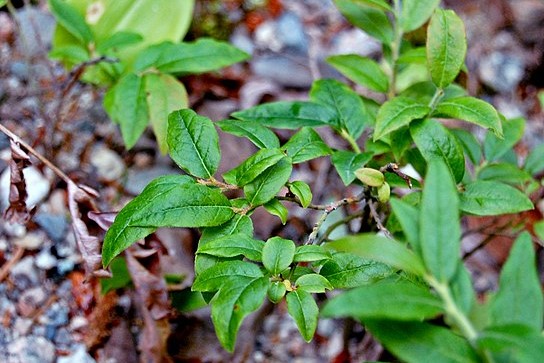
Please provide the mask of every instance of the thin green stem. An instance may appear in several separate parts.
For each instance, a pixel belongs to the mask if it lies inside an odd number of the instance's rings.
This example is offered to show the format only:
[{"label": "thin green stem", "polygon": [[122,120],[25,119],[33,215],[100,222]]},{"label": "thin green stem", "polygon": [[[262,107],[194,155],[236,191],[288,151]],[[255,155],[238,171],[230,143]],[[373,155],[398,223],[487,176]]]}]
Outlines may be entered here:
[{"label": "thin green stem", "polygon": [[349,143],[351,148],[357,153],[361,153],[361,150],[356,141],[345,129],[343,129],[340,134],[342,138],[343,138]]},{"label": "thin green stem", "polygon": [[429,113],[430,114],[433,112],[440,101],[444,94],[444,90],[441,88],[437,88],[437,89],[434,94],[433,97],[429,103],[429,108],[431,109]]}]

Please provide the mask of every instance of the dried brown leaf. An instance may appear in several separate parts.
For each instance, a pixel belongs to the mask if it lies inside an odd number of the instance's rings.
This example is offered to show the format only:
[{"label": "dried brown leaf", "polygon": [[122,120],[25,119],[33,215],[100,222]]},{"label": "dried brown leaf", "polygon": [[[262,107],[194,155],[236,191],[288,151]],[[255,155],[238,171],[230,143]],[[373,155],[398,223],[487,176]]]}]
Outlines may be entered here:
[{"label": "dried brown leaf", "polygon": [[9,164],[10,172],[9,206],[3,215],[5,219],[12,223],[17,223],[26,224],[31,218],[35,211],[35,208],[28,210],[26,203],[27,194],[25,178],[22,170],[31,164],[29,155],[20,148],[19,145],[10,139],[11,155],[12,157]]}]

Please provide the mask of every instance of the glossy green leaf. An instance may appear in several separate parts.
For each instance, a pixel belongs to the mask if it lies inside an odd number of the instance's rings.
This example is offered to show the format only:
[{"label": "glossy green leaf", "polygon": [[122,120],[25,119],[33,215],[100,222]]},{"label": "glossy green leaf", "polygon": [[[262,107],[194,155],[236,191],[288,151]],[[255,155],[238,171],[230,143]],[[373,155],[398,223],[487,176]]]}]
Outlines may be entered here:
[{"label": "glossy green leaf", "polygon": [[525,121],[522,117],[509,120],[503,120],[503,139],[499,138],[491,133],[487,133],[484,142],[484,154],[487,161],[495,161],[499,159],[515,146],[519,140],[520,141],[524,133],[525,125]]},{"label": "glossy green leaf", "polygon": [[152,66],[162,72],[180,74],[194,74],[203,73],[219,69],[247,59],[249,55],[227,43],[208,38],[201,38],[196,41],[189,43],[175,43],[166,42],[151,47],[141,52],[135,62],[135,70],[142,71]]},{"label": "glossy green leaf", "polygon": [[463,148],[466,156],[468,156],[471,161],[474,165],[479,165],[481,161],[483,156],[481,143],[479,142],[473,134],[468,131],[461,129],[449,129],[450,133],[456,136]]},{"label": "glossy green leaf", "polygon": [[291,174],[292,169],[292,165],[289,158],[283,158],[275,165],[267,169],[251,182],[244,186],[244,192],[250,205],[257,206],[264,204],[275,197],[288,180]]},{"label": "glossy green leaf", "polygon": [[498,137],[502,137],[502,125],[498,113],[493,106],[486,102],[477,98],[467,96],[465,97],[453,98],[441,101],[437,106],[433,115],[437,117],[450,118],[458,119],[472,123],[493,131]]},{"label": "glossy green leaf", "polygon": [[391,24],[384,11],[364,4],[364,1],[352,0],[335,0],[336,5],[342,14],[347,18],[349,22],[365,31],[369,35],[379,40],[383,43],[388,44],[393,40],[393,30]]},{"label": "glossy green leaf", "polygon": [[268,148],[272,149],[281,147],[277,136],[268,128],[254,121],[225,120],[216,123],[217,126],[223,131],[230,134],[241,137],[245,137],[251,141],[255,145],[259,148]]},{"label": "glossy green leaf", "polygon": [[281,159],[285,158],[285,154],[279,149],[262,149],[247,159],[237,167],[223,174],[223,178],[227,183],[239,186],[243,186],[252,181],[270,167],[278,163]]},{"label": "glossy green leaf", "polygon": [[310,293],[303,290],[297,290],[290,292],[286,295],[287,305],[289,315],[293,318],[302,336],[306,342],[310,342],[312,339],[316,329],[317,325],[319,310],[317,305],[314,299]]},{"label": "glossy green leaf", "polygon": [[477,363],[481,361],[472,348],[468,341],[446,328],[420,322],[400,322],[388,320],[366,320],[365,325],[376,339],[379,341],[391,352],[403,361],[410,363],[432,362],[449,363]]},{"label": "glossy green leaf", "polygon": [[101,54],[105,54],[110,50],[114,52],[118,49],[135,44],[142,41],[144,39],[140,34],[131,32],[125,32],[121,31],[113,34],[112,36],[98,43],[96,51]]},{"label": "glossy green leaf", "polygon": [[535,331],[540,331],[542,327],[544,314],[543,310],[544,302],[540,282],[535,263],[535,253],[529,232],[524,232],[517,239],[501,272],[499,284],[499,289],[492,301],[490,308],[491,321],[495,325],[518,324],[526,325],[535,329]]},{"label": "glossy green leaf", "polygon": [[297,247],[295,251],[295,256],[294,254],[293,262],[309,262],[325,260],[329,259],[332,257],[330,252],[326,250],[323,246],[313,245],[303,245]]},{"label": "glossy green leaf", "polygon": [[248,282],[264,276],[262,271],[256,264],[248,262],[235,260],[237,261],[229,261],[221,262],[204,271],[197,276],[194,281],[192,287],[192,291],[218,291],[229,283]]},{"label": "glossy green leaf", "polygon": [[217,169],[220,161],[221,156],[219,146],[218,135],[212,123],[208,118],[199,115],[189,109],[183,109],[171,113],[168,118],[168,137],[167,139],[171,158],[175,161],[178,166],[194,176],[202,178],[211,178]]},{"label": "glossy green leaf", "polygon": [[372,118],[364,103],[359,95],[345,84],[336,80],[330,79],[322,79],[314,82],[310,91],[310,100],[328,107],[336,113],[337,117],[333,127],[339,130],[346,130],[352,138],[357,139],[367,127],[372,126]]},{"label": "glossy green leaf", "polygon": [[168,152],[167,135],[167,128],[168,116],[171,112],[188,107],[188,97],[184,85],[171,75],[159,73],[157,74],[149,73],[144,75],[145,88],[149,114],[149,120],[153,128],[160,149],[162,153]]},{"label": "glossy green leaf", "polygon": [[267,212],[273,215],[278,217],[281,221],[284,226],[287,221],[288,214],[288,210],[278,199],[274,198],[270,200],[270,201],[263,205]]},{"label": "glossy green leaf", "polygon": [[323,141],[317,132],[309,127],[304,127],[289,139],[289,141],[280,148],[292,159],[293,164],[299,163],[323,156],[329,155],[332,151]]},{"label": "glossy green leaf", "polygon": [[220,257],[233,257],[241,255],[253,261],[261,261],[262,257],[262,250],[264,246],[264,242],[260,240],[257,240],[243,233],[238,233],[236,234],[227,235],[217,239],[211,240],[206,243],[199,246],[196,253],[199,254],[205,254]]},{"label": "glossy green leaf", "polygon": [[331,290],[334,288],[331,284],[326,278],[321,275],[314,273],[306,274],[301,276],[296,280],[295,285],[297,289],[300,289],[310,293],[323,293],[327,290]]},{"label": "glossy green leaf", "polygon": [[456,182],[461,182],[465,173],[465,162],[463,149],[457,138],[453,135],[438,121],[430,119],[427,119],[415,122],[410,126],[410,132],[415,143],[422,155],[428,163],[435,159],[440,159],[448,166],[454,177]]},{"label": "glossy green leaf", "polygon": [[414,274],[420,276],[424,274],[425,270],[420,259],[403,245],[395,241],[379,235],[369,233],[349,236],[343,238],[326,244],[327,248],[331,248],[338,251],[349,252],[357,255],[366,259],[377,261]]},{"label": "glossy green leaf", "polygon": [[493,353],[495,357],[500,357],[500,361],[530,363],[540,363],[544,354],[544,339],[539,331],[535,331],[523,325],[503,325],[490,327],[481,332],[477,341],[477,345],[480,349],[484,349]]},{"label": "glossy green leaf", "polygon": [[384,93],[388,91],[389,87],[389,81],[387,76],[380,66],[373,60],[369,58],[354,54],[346,54],[344,55],[336,55],[327,58],[327,62],[346,77],[358,84],[368,88],[374,91]]},{"label": "glossy green leaf", "polygon": [[257,122],[262,125],[274,128],[297,129],[301,127],[308,126],[316,127],[320,126],[333,125],[337,115],[327,107],[316,103],[300,101],[279,101],[255,106],[251,108],[232,113],[232,116],[240,120]]},{"label": "glossy green leaf", "polygon": [[332,155],[331,160],[338,174],[346,186],[352,183],[356,179],[355,171],[359,169],[368,163],[372,159],[373,153],[369,152],[360,153],[356,153],[348,151],[335,151]]},{"label": "glossy green leaf", "polygon": [[393,212],[401,226],[407,241],[409,242],[412,248],[418,256],[421,256],[420,238],[419,231],[419,212],[417,208],[400,199],[393,198],[391,201],[391,205]]},{"label": "glossy green leaf", "polygon": [[532,175],[536,175],[541,173],[544,169],[544,143],[537,146],[530,151],[525,161],[524,168],[526,171]]},{"label": "glossy green leaf", "polygon": [[312,193],[310,188],[308,184],[302,181],[293,181],[288,184],[288,187],[291,193],[297,197],[300,202],[302,207],[305,208],[309,206],[312,200]]},{"label": "glossy green leaf", "polygon": [[464,63],[467,48],[467,44],[464,26],[462,20],[451,10],[445,10],[437,9],[432,17],[427,30],[427,55],[428,65],[432,80],[438,88],[444,88],[454,81]]},{"label": "glossy green leaf", "polygon": [[491,181],[483,181],[479,180],[466,185],[463,192],[460,195],[460,206],[461,210],[467,213],[482,216],[503,215],[501,214],[517,213],[528,210],[533,209],[533,205],[529,198],[522,192],[510,186],[499,182]]},{"label": "glossy green leaf", "polygon": [[102,253],[104,266],[108,265],[112,259],[135,242],[155,231],[156,227],[196,227],[217,226],[231,219],[234,215],[229,201],[218,189],[214,189],[195,183],[193,179],[187,176],[175,175],[170,175],[155,179],[146,187],[142,193],[131,201],[120,211],[112,225],[106,233]]},{"label": "glossy green leaf", "polygon": [[293,261],[296,247],[293,241],[277,237],[272,237],[266,241],[262,254],[262,263],[267,270],[274,275],[278,275],[290,266]]},{"label": "glossy green leaf", "polygon": [[400,17],[400,26],[403,32],[410,32],[419,28],[429,19],[439,4],[441,0],[402,0],[402,7]]},{"label": "glossy green leaf", "polygon": [[459,210],[459,199],[456,187],[448,167],[441,159],[434,159],[429,162],[422,198],[419,220],[420,244],[423,260],[428,271],[438,280],[442,282],[447,282],[454,276],[459,262],[460,240],[461,236]]},{"label": "glossy green leaf", "polygon": [[489,164],[480,169],[478,173],[478,179],[482,180],[486,180],[495,181],[516,185],[526,183],[532,179],[530,174],[514,165],[509,163],[499,163],[495,164]]},{"label": "glossy green leaf", "polygon": [[382,263],[360,257],[353,254],[340,252],[333,254],[332,259],[328,260],[321,268],[320,273],[336,288],[351,288],[375,282],[388,276],[393,272],[390,267]]},{"label": "glossy green leaf", "polygon": [[380,187],[384,184],[385,180],[385,176],[381,171],[371,168],[364,168],[366,167],[355,170],[355,176],[364,184],[373,187]]},{"label": "glossy green leaf", "polygon": [[411,99],[403,97],[396,97],[384,103],[380,109],[377,116],[373,139],[376,140],[380,139],[391,132],[397,130],[415,120],[425,117],[430,111],[429,107]]},{"label": "glossy green leaf", "polygon": [[59,24],[63,26],[68,32],[82,43],[87,44],[93,40],[94,36],[91,29],[87,24],[84,17],[71,5],[62,0],[49,0],[49,7]]},{"label": "glossy green leaf", "polygon": [[267,294],[270,301],[275,304],[279,303],[283,298],[287,292],[286,287],[284,283],[280,281],[275,281],[270,283],[268,287]]},{"label": "glossy green leaf", "polygon": [[401,280],[397,281],[385,280],[373,284],[359,287],[344,293],[330,300],[322,310],[322,315],[326,317],[352,317],[363,321],[368,318],[375,319],[387,319],[405,321],[419,321],[435,317],[443,312],[442,301],[434,295],[430,293],[429,289],[424,288],[407,281]]}]

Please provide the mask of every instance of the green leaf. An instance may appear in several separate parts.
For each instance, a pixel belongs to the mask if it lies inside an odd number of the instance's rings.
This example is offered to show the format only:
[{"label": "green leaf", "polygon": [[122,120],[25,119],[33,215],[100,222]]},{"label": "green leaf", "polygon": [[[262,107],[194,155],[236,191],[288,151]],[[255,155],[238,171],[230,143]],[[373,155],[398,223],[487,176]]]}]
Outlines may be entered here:
[{"label": "green leaf", "polygon": [[149,114],[149,119],[153,128],[160,149],[162,153],[168,152],[167,135],[168,115],[172,112],[176,110],[188,107],[188,97],[184,85],[171,75],[159,73],[157,74],[149,73],[144,75],[145,88]]},{"label": "green leaf", "polygon": [[364,184],[373,187],[380,187],[384,184],[385,180],[384,174],[380,171],[372,168],[361,168],[355,171],[355,176]]},{"label": "green leaf", "polygon": [[304,245],[296,247],[295,254],[292,262],[309,262],[326,260],[332,257],[329,251],[326,250],[323,246],[313,245]]},{"label": "green leaf", "polygon": [[116,51],[117,49],[132,45],[142,41],[143,37],[138,33],[121,31],[113,34],[108,38],[98,43],[96,50],[99,54],[104,54],[110,50]]},{"label": "green leaf", "polygon": [[[416,47],[404,51],[401,53],[397,61],[397,64],[427,64],[426,53],[426,47]],[[425,85],[433,83],[430,82],[424,82]],[[422,85],[419,83],[413,86]],[[436,89],[436,87],[432,86]],[[434,94],[434,90],[432,93]]]},{"label": "green leaf", "polygon": [[312,200],[312,193],[310,188],[308,184],[302,181],[293,181],[288,184],[289,191],[298,198],[300,202],[302,207],[305,208],[309,206]]},{"label": "green leaf", "polygon": [[296,247],[293,241],[277,237],[272,237],[266,241],[262,254],[262,263],[267,270],[274,275],[278,275],[283,271],[288,268],[293,261]]},{"label": "green leaf", "polygon": [[319,310],[317,305],[314,299],[310,293],[303,290],[295,290],[287,294],[286,297],[288,312],[294,320],[304,340],[307,342],[311,341],[315,332],[317,325]]},{"label": "green leaf", "polygon": [[[414,274],[418,276],[422,276],[426,272],[420,259],[403,245],[393,240],[374,234],[369,233],[349,236],[343,238],[326,244],[326,247],[334,249],[338,251],[349,252],[357,255],[366,259],[377,261]],[[322,271],[321,273],[327,277]]]},{"label": "green leaf", "polygon": [[462,310],[465,315],[469,316],[472,310],[476,303],[476,298],[474,289],[472,284],[471,275],[464,263],[460,262],[457,267],[456,273],[452,279],[450,283],[450,288],[455,302],[458,307]]},{"label": "green leaf", "polygon": [[321,275],[315,273],[306,274],[301,276],[296,280],[295,285],[297,289],[300,289],[310,293],[324,293],[326,289],[331,290],[334,288],[331,284],[326,278]]},{"label": "green leaf", "polygon": [[544,143],[537,146],[531,150],[527,157],[525,161],[524,169],[533,176],[541,173],[544,169]]},{"label": "green leaf", "polygon": [[186,313],[192,312],[205,307],[207,303],[203,298],[202,293],[198,292],[192,292],[189,287],[184,289],[170,292],[171,304],[174,309],[179,312]]},{"label": "green leaf", "polygon": [[229,261],[221,262],[205,270],[196,277],[193,283],[192,288],[193,291],[218,291],[230,283],[250,282],[257,278],[263,277],[264,276],[260,268],[256,264],[248,262],[235,260],[236,261]]},{"label": "green leaf", "polygon": [[82,43],[87,44],[93,40],[94,36],[91,30],[85,21],[85,18],[73,7],[66,2],[61,0],[49,0],[50,9],[59,24],[68,31],[68,32]]},{"label": "green leaf", "polygon": [[472,214],[482,216],[503,215],[501,214],[517,213],[528,210],[533,209],[533,205],[529,198],[520,191],[512,187],[502,183],[493,181],[476,181],[470,183],[465,186],[464,190],[460,195],[460,207],[462,211]]},{"label": "green leaf", "polygon": [[432,362],[449,363],[477,363],[481,361],[471,347],[468,341],[458,335],[449,329],[432,325],[427,323],[415,322],[405,322],[374,320],[367,320],[364,325],[369,329],[373,336],[379,340],[388,350],[403,361],[410,363]]},{"label": "green leaf", "polygon": [[375,282],[388,276],[393,272],[390,267],[382,263],[360,257],[353,254],[340,252],[332,254],[332,259],[328,260],[321,268],[320,273],[336,288],[351,288]]},{"label": "green leaf", "polygon": [[262,304],[267,292],[268,284],[268,277],[256,277],[249,280],[243,279],[227,283],[211,300],[211,307],[212,318],[217,336],[223,347],[229,352],[233,352],[238,330],[244,318],[252,312],[258,309]]},{"label": "green leaf", "polygon": [[410,32],[419,28],[429,19],[440,2],[440,0],[404,0],[402,3],[402,8],[400,16],[400,26],[403,32]]},{"label": "green leaf", "polygon": [[196,253],[199,254],[205,254],[220,257],[234,257],[242,255],[247,258],[254,261],[261,261],[262,257],[262,250],[264,246],[264,241],[254,239],[243,233],[238,233],[219,237],[221,238],[211,240],[199,246]]},{"label": "green leaf", "polygon": [[499,138],[491,133],[487,133],[484,142],[484,153],[486,160],[491,162],[499,159],[509,151],[522,137],[524,133],[525,121],[523,118],[517,118],[503,121],[503,138]]},{"label": "green leaf", "polygon": [[297,129],[301,127],[308,126],[316,127],[334,124],[336,117],[335,113],[325,106],[310,102],[298,101],[279,101],[260,105],[232,113],[232,116],[240,120],[257,122],[262,125],[274,128]]},{"label": "green leaf", "polygon": [[383,0],[358,0],[359,3],[362,3],[367,5],[373,7],[384,10],[392,10],[390,5],[386,2]]},{"label": "green leaf", "polygon": [[491,327],[486,329],[480,333],[477,343],[478,347],[495,353],[494,357],[500,357],[501,361],[508,362],[539,363],[544,355],[544,339],[540,333],[523,325],[504,325]]},{"label": "green leaf", "polygon": [[[145,85],[143,78],[133,73],[129,73],[123,77],[106,93],[104,106],[110,117],[113,121],[120,124],[123,140],[127,149],[132,148],[140,137],[148,124],[148,110]],[[111,101],[106,103],[107,98]]]},{"label": "green leaf", "polygon": [[387,76],[380,66],[373,60],[369,58],[354,54],[347,54],[343,55],[339,55],[331,56],[326,59],[327,62],[346,77],[358,84],[368,88],[374,91],[384,93],[388,91],[389,87],[389,81]]},{"label": "green leaf", "polygon": [[373,153],[369,152],[360,153],[356,153],[348,151],[335,151],[332,155],[331,160],[338,174],[346,186],[352,183],[356,179],[355,171],[359,169],[368,163],[372,159]]},{"label": "green leaf", "polygon": [[430,108],[411,99],[403,97],[396,97],[383,104],[378,113],[376,120],[376,124],[373,137],[374,141],[382,138],[389,133],[409,124],[411,121],[425,117],[430,112]]},{"label": "green leaf", "polygon": [[541,330],[544,315],[543,310],[543,297],[540,282],[535,263],[535,253],[529,232],[524,232],[517,239],[501,272],[498,291],[491,303],[490,310],[491,320],[494,325],[519,324],[525,325],[534,328],[536,332]]},{"label": "green leaf", "polygon": [[279,281],[273,281],[275,282],[270,282],[267,292],[270,301],[275,304],[279,303],[282,300],[286,293],[286,287],[284,283]]},{"label": "green leaf", "polygon": [[155,179],[135,198],[124,207],[116,217],[114,222],[106,233],[102,253],[104,266],[108,265],[112,259],[139,239],[143,238],[153,232],[158,227],[196,227],[217,226],[231,219],[234,215],[229,201],[218,189],[214,189],[195,183],[193,179],[187,176],[175,175],[170,175]]},{"label": "green leaf", "polygon": [[6,5],[7,4],[7,0],[0,0],[0,7],[2,7]]},{"label": "green leaf", "polygon": [[448,167],[452,173],[456,182],[461,182],[465,173],[465,162],[463,148],[456,138],[438,121],[430,119],[426,119],[412,123],[410,130],[412,137],[415,143],[422,155],[428,163],[433,160],[438,159],[442,160]]},{"label": "green leaf", "polygon": [[278,163],[281,159],[285,158],[285,154],[279,149],[262,149],[250,157],[237,167],[223,174],[223,178],[227,183],[239,186],[243,186],[252,181],[270,167]]},{"label": "green leaf", "polygon": [[201,38],[194,42],[173,44],[175,43],[166,42],[153,46],[141,52],[135,62],[134,68],[138,71],[143,71],[150,67],[155,68],[164,73],[187,74],[198,74],[216,70],[248,59],[249,55],[227,43],[208,38]]},{"label": "green leaf", "polygon": [[429,162],[423,193],[419,218],[420,224],[420,245],[425,266],[434,277],[442,282],[447,282],[454,276],[460,259],[459,255],[461,232],[459,224],[459,199],[455,185],[448,167],[441,159],[434,159]]},{"label": "green leaf", "polygon": [[278,200],[274,198],[262,206],[267,210],[267,212],[279,218],[284,226],[287,221],[288,213],[288,209]]},{"label": "green leaf", "polygon": [[433,113],[433,116],[445,118],[452,118],[470,122],[485,128],[490,129],[500,138],[502,138],[502,127],[500,118],[497,112],[493,106],[486,102],[477,98],[465,96],[465,97],[451,98],[440,102]]},{"label": "green leaf", "polygon": [[288,142],[281,147],[281,150],[285,151],[288,156],[292,159],[293,164],[299,163],[331,154],[331,150],[323,141],[317,132],[309,127],[304,127],[291,137]]},{"label": "green leaf", "polygon": [[467,46],[465,31],[462,20],[451,10],[445,10],[437,9],[432,17],[427,30],[427,55],[428,65],[432,80],[436,86],[443,89],[455,80],[464,62]]},{"label": "green leaf", "polygon": [[111,260],[110,269],[112,273],[112,278],[100,278],[101,293],[105,294],[110,291],[126,287],[133,281],[127,267],[125,259],[120,257]]},{"label": "green leaf", "polygon": [[448,129],[452,134],[456,136],[463,148],[465,153],[469,158],[474,165],[479,165],[483,157],[481,145],[480,143],[473,134],[465,130],[461,129]]},{"label": "green leaf", "polygon": [[352,138],[357,139],[367,127],[371,126],[373,118],[369,113],[361,97],[344,83],[331,79],[322,79],[314,82],[310,91],[310,98],[313,102],[321,104],[328,107],[337,114],[334,126],[337,130],[347,130],[348,134],[352,136]]},{"label": "green leaf", "polygon": [[251,142],[259,148],[268,148],[272,149],[281,147],[277,136],[268,128],[254,121],[226,120],[215,123],[223,131],[236,136],[248,138]]},{"label": "green leaf", "polygon": [[347,18],[349,22],[363,30],[371,36],[379,40],[383,43],[388,44],[393,40],[393,30],[390,22],[385,13],[381,10],[365,5],[364,2],[356,0],[335,0],[336,5],[342,14]]},{"label": "green leaf", "polygon": [[57,47],[49,52],[48,57],[52,59],[57,59],[62,61],[66,61],[75,64],[82,63],[90,59],[89,51],[84,47],[80,45],[69,45],[61,47]]},{"label": "green leaf", "polygon": [[478,173],[478,179],[482,180],[486,180],[502,182],[504,183],[517,185],[526,183],[532,179],[530,174],[514,165],[509,163],[498,163],[496,164],[489,164],[480,169]]},{"label": "green leaf", "polygon": [[292,164],[289,158],[285,157],[280,160],[277,164],[267,169],[252,181],[244,186],[244,192],[248,201],[251,206],[258,206],[264,204],[277,195],[277,194],[289,179],[292,169]]},{"label": "green leaf", "polygon": [[419,209],[400,199],[393,198],[391,201],[391,205],[393,212],[400,224],[402,228],[407,241],[409,242],[412,248],[418,256],[422,256],[421,252],[419,230]]},{"label": "green leaf", "polygon": [[185,109],[172,112],[168,118],[168,137],[167,139],[171,157],[176,163],[181,168],[194,176],[202,178],[211,178],[217,169],[220,161],[220,153],[218,135],[212,123],[208,118],[199,115],[189,109]]},{"label": "green leaf", "polygon": [[435,317],[443,312],[442,301],[434,295],[427,289],[407,281],[397,281],[385,280],[366,286],[361,286],[335,297],[326,304],[322,311],[322,315],[326,317],[352,317],[363,321],[368,318],[375,319],[387,319],[405,321],[419,321]]}]

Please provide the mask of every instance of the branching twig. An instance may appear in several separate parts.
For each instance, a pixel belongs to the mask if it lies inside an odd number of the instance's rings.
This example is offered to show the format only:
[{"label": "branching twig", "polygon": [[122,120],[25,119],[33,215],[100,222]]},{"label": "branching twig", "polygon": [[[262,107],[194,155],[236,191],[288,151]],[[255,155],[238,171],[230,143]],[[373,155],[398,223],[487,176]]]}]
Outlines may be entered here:
[{"label": "branching twig", "polygon": [[333,223],[327,228],[320,238],[319,237],[318,243],[328,240],[329,235],[337,228],[342,225],[346,224],[355,219],[360,218],[364,215],[364,211],[360,211],[356,213],[348,215],[348,216]]},{"label": "branching twig", "polygon": [[202,178],[197,179],[197,182],[203,185],[217,187],[224,191],[225,190],[235,190],[239,189],[239,187],[235,185],[233,185],[218,181],[218,180],[212,177],[209,179],[200,179]]},{"label": "branching twig", "polygon": [[398,165],[394,163],[388,163],[388,164],[380,168],[380,170],[383,174],[383,172],[388,172],[393,173],[402,178],[407,184],[410,189],[412,189],[412,184],[411,180],[409,176],[400,171],[400,169]]},{"label": "branching twig", "polygon": [[372,216],[375,221],[378,228],[387,238],[393,239],[391,232],[387,230],[387,229],[383,224],[379,215],[376,209],[375,203],[371,201],[369,201],[368,206],[369,204],[369,209]]}]

